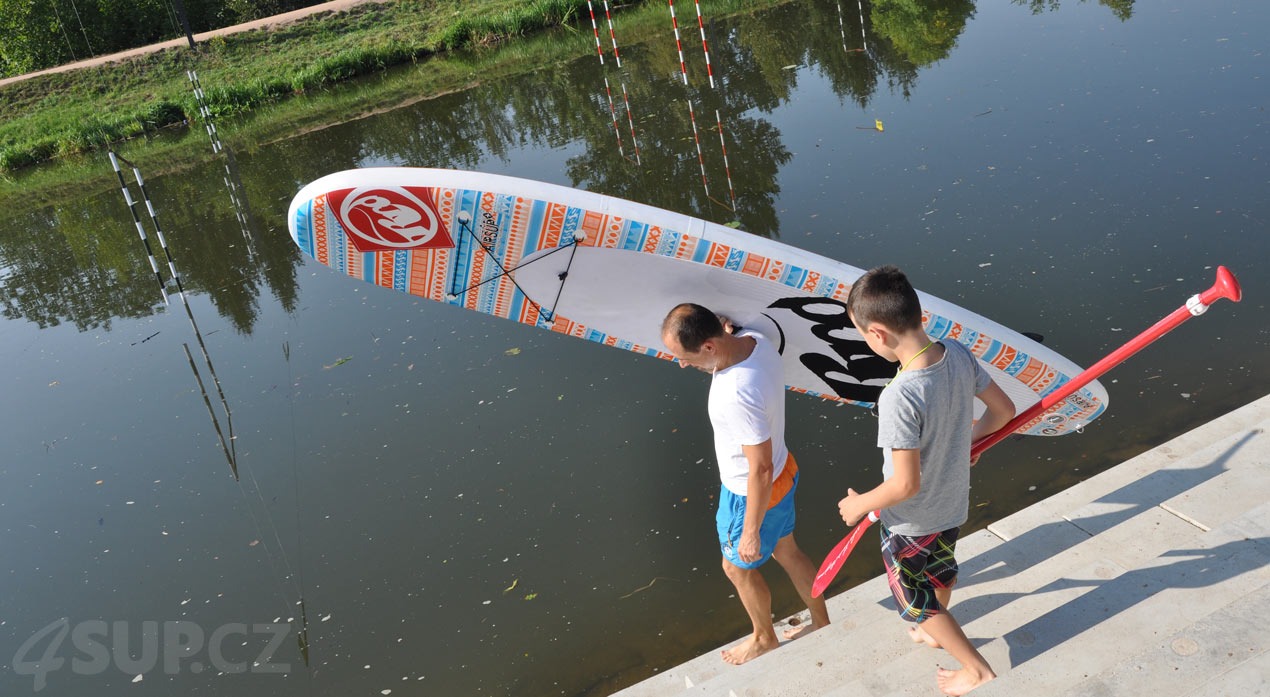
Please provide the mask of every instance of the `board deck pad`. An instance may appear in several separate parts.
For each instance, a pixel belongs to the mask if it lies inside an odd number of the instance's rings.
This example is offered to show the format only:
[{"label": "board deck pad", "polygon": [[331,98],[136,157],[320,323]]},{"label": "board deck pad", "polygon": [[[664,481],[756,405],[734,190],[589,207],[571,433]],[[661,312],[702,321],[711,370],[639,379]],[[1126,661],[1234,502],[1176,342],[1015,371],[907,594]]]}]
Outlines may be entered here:
[{"label": "board deck pad", "polygon": [[[873,354],[847,318],[845,302],[851,284],[864,270],[746,232],[630,201],[541,182],[476,172],[417,168],[371,168],[334,173],[305,186],[291,202],[288,221],[292,238],[307,255],[339,272],[390,289],[649,356],[671,359],[660,339],[661,321],[680,302],[696,302],[766,335],[780,350],[789,390],[870,407],[899,366]],[[1080,368],[1048,347],[977,314],[919,291],[925,331],[935,340],[957,341],[968,347],[1021,412],[1080,373]],[[1107,391],[1096,380],[1017,430],[1024,435],[1059,435],[1079,429],[1106,411]]]}]

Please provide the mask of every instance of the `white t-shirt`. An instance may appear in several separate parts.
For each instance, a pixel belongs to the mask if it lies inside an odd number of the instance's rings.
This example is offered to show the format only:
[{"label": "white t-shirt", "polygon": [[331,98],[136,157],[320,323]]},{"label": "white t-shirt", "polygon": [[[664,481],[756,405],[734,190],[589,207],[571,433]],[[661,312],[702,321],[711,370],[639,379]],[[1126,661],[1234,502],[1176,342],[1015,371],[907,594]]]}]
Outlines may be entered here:
[{"label": "white t-shirt", "polygon": [[747,495],[749,464],[742,449],[743,445],[758,445],[770,439],[772,443],[773,481],[782,472],[788,455],[784,437],[785,415],[785,386],[781,359],[771,342],[755,331],[743,331],[737,336],[754,338],[756,344],[749,357],[733,366],[714,372],[709,395],[708,410],[714,432],[716,454],[722,484],[730,491],[741,496]]}]

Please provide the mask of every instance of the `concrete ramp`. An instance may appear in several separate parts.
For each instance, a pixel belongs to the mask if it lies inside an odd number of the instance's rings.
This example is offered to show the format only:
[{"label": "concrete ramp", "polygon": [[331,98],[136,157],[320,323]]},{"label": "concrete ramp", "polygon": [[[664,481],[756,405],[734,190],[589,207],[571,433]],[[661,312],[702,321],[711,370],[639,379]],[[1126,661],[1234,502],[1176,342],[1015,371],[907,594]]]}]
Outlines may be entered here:
[{"label": "concrete ramp", "polygon": [[[957,547],[962,572],[951,610],[1000,677],[973,693],[978,696],[1109,696],[1270,695],[1270,395],[1211,422],[962,539]],[[912,644],[892,609],[885,577],[878,577],[828,600],[835,624],[739,667],[729,666],[714,651],[617,693],[622,697],[663,695],[879,697],[937,694],[935,667],[958,667],[946,652]]]}]

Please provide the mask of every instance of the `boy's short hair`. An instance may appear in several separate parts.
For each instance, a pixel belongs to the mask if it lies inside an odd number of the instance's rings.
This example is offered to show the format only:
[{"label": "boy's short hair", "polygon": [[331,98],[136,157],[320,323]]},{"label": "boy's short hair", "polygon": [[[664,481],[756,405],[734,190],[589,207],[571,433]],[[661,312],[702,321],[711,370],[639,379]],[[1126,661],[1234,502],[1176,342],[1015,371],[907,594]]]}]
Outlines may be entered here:
[{"label": "boy's short hair", "polygon": [[683,303],[672,309],[663,321],[662,336],[673,336],[686,352],[697,353],[707,340],[721,336],[725,333],[723,326],[716,314],[703,306],[693,303]]},{"label": "boy's short hair", "polygon": [[876,322],[893,331],[904,332],[921,329],[922,313],[917,293],[901,270],[891,264],[871,269],[853,283],[847,299],[847,311],[859,330]]}]

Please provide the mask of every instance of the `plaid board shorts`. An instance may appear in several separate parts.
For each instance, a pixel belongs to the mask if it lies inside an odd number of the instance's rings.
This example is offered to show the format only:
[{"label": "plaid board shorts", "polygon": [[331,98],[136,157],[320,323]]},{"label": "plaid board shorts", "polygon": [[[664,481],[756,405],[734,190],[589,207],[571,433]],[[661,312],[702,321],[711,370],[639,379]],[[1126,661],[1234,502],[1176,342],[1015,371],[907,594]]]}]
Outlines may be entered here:
[{"label": "plaid board shorts", "polygon": [[942,611],[935,594],[936,589],[949,588],[955,583],[959,567],[954,556],[959,526],[937,533],[914,537],[894,533],[880,524],[882,555],[888,579],[900,616],[907,621],[919,623]]}]

